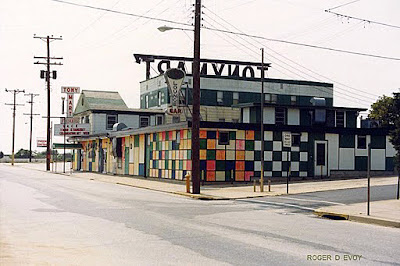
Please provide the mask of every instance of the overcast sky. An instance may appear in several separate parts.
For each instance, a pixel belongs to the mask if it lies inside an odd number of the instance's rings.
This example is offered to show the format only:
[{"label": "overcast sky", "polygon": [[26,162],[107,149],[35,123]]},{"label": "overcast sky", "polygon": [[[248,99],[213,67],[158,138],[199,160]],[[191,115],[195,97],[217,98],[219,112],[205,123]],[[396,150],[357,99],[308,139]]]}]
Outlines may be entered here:
[{"label": "overcast sky", "polygon": [[[12,109],[4,103],[12,103],[13,95],[3,89],[24,89],[28,93],[41,94],[35,98],[34,112],[41,115],[34,118],[33,149],[43,151],[36,147],[36,138],[46,138],[46,121],[41,117],[46,115],[46,83],[39,75],[44,66],[34,64],[33,56],[46,56],[46,43],[38,39],[34,39],[33,35],[43,36],[52,35],[64,38],[51,43],[51,56],[63,57],[63,66],[52,67],[58,72],[58,78],[52,81],[52,116],[59,116],[61,111],[61,86],[78,86],[82,89],[118,91],[129,107],[139,107],[139,82],[145,78],[145,66],[134,63],[133,54],[138,53],[193,57],[193,32],[177,30],[161,33],[156,28],[163,25],[186,27],[180,25],[74,6],[49,0],[0,0],[0,111],[2,115],[0,131],[0,151],[11,153],[12,127]],[[335,16],[323,11],[352,1],[348,0],[203,0],[203,26],[266,37],[396,58],[400,58],[400,28],[384,26]],[[249,38],[201,30],[201,58],[256,61],[261,61],[260,47],[266,47],[265,61],[272,63],[267,77],[276,78],[329,82],[334,84],[334,105],[368,108],[381,94],[391,95],[400,88],[400,61],[353,55]],[[189,24],[193,21],[193,0],[65,0],[74,3],[93,6]],[[400,0],[360,0],[331,11],[400,27]],[[17,97],[17,102],[26,104],[17,108],[16,125],[16,150],[29,148],[29,117],[22,114],[30,111],[27,97],[21,92]]]}]

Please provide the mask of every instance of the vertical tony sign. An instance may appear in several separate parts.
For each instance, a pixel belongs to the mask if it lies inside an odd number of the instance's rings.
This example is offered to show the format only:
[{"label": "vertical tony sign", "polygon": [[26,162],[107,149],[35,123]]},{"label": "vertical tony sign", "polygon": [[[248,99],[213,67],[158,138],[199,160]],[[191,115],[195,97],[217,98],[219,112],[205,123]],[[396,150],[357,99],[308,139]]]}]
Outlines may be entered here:
[{"label": "vertical tony sign", "polygon": [[185,77],[185,73],[183,70],[176,68],[172,68],[167,70],[164,74],[165,79],[170,92],[170,104],[166,110],[167,114],[174,115],[179,115],[183,113],[182,107],[180,105],[180,95],[181,87],[183,83]]},{"label": "vertical tony sign", "polygon": [[61,93],[66,93],[67,95],[67,117],[73,117],[74,105],[74,94],[80,93],[80,87],[61,87]]}]

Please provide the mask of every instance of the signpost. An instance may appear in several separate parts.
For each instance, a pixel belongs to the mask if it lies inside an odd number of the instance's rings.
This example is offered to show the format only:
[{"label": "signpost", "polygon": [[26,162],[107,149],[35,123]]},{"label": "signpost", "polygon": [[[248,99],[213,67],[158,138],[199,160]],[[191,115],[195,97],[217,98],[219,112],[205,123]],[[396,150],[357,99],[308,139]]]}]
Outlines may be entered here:
[{"label": "signpost", "polygon": [[[83,132],[86,132],[86,127],[82,127],[82,126],[78,128],[77,126],[73,127],[72,125],[76,125],[79,121],[74,121],[73,117],[74,107],[74,94],[79,94],[80,92],[80,87],[62,86],[61,89],[61,93],[66,93],[67,95],[67,107],[66,118],[64,118],[60,125],[56,125],[55,130],[55,135],[60,135],[64,136],[64,154],[63,158],[64,164],[64,171],[63,171],[65,174],[65,139],[66,135],[72,136],[87,135],[89,134],[89,130],[87,130],[88,134],[83,134]],[[81,132],[81,134],[74,134],[74,132]],[[58,134],[56,134],[56,129],[58,129]],[[90,126],[89,124],[89,128],[90,130]]]},{"label": "signpost", "polygon": [[289,167],[287,173],[287,194],[289,194],[289,188],[290,172],[291,164],[290,159],[290,155],[292,143],[292,134],[289,132],[283,132],[283,147],[288,148],[287,154],[286,158],[289,165]]}]

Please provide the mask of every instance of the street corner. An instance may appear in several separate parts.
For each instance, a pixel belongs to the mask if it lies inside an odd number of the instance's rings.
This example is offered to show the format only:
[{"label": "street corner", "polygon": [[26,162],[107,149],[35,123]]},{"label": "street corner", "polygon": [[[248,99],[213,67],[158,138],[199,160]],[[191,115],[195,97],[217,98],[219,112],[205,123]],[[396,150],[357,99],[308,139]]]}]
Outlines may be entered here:
[{"label": "street corner", "polygon": [[184,192],[172,192],[172,194],[180,195],[183,196],[188,197],[199,200],[229,200],[229,198],[215,196],[203,194],[195,194]]},{"label": "street corner", "polygon": [[349,216],[350,215],[341,213],[328,211],[322,209],[318,209],[313,211],[314,214],[322,218],[325,218],[333,220],[349,220]]}]

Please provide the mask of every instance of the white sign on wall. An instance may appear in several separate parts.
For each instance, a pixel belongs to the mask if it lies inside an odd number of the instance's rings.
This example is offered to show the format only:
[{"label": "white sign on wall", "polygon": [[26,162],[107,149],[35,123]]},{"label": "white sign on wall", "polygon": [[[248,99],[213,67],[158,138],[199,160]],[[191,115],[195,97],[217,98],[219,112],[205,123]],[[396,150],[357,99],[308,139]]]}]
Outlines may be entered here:
[{"label": "white sign on wall", "polygon": [[283,135],[283,147],[291,147],[292,145],[292,136],[290,132],[284,132]]},{"label": "white sign on wall", "polygon": [[82,123],[74,123],[70,124],[65,124],[65,128],[63,124],[55,124],[54,127],[54,135],[57,136],[65,136],[63,135],[70,136],[82,136],[89,135],[90,133],[90,124],[88,123],[80,124]]}]

